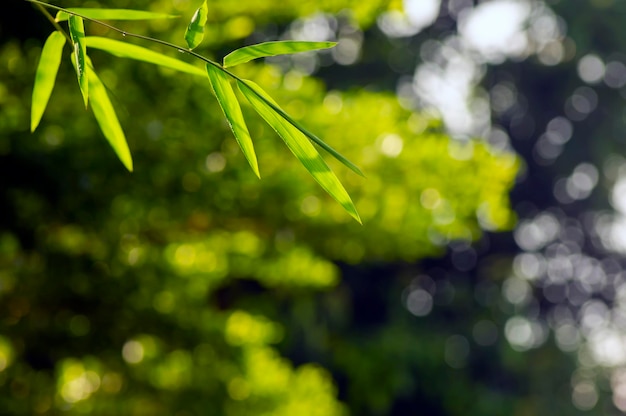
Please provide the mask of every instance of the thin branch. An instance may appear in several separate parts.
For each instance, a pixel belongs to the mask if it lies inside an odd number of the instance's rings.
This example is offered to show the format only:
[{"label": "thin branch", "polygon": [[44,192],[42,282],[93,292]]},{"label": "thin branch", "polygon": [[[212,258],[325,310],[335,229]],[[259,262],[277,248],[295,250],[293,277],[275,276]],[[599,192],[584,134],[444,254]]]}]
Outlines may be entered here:
[{"label": "thin branch", "polygon": [[[82,14],[37,0],[24,0],[33,3],[42,8],[46,7],[82,18],[88,21],[98,24],[121,34],[125,37],[132,37],[160,44],[177,50],[182,53],[186,53],[207,63],[209,63],[227,72],[223,67],[217,63],[212,61],[205,57],[189,49],[184,48],[178,45],[159,39],[126,31],[118,28],[100,20],[91,18]],[[46,11],[44,12],[58,29],[60,27],[54,18]],[[233,76],[235,75],[231,74],[229,75]]]},{"label": "thin branch", "polygon": [[46,9],[39,2],[30,1],[35,4],[34,5],[51,23],[57,30],[63,34],[70,45],[72,44],[71,38]]},{"label": "thin branch", "polygon": [[[132,37],[156,43],[170,48],[175,49],[179,52],[188,54],[209,64],[224,72],[233,79],[246,85],[255,95],[284,119],[318,145],[333,155],[339,153],[326,143],[298,123],[286,114],[283,110],[260,94],[243,79],[224,68],[223,66],[191,50],[163,40],[133,33],[118,28],[102,21],[88,17],[76,12],[36,0],[24,0],[33,3],[41,7],[47,7],[76,16],[103,26],[121,34],[125,37]],[[360,175],[363,176],[359,169],[348,165],[348,167]],[[59,27],[58,23],[46,12],[45,14],[51,17],[55,27]]]}]

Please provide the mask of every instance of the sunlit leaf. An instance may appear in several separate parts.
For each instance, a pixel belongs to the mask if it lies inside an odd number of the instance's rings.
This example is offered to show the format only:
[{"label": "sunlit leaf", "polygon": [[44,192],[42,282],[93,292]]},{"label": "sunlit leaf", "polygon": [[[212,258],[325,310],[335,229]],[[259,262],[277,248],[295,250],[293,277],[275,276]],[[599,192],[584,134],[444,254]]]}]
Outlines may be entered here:
[{"label": "sunlit leaf", "polygon": [[91,103],[91,108],[103,134],[112,147],[120,160],[129,171],[133,171],[133,164],[131,156],[124,133],[121,127],[114,109],[108,96],[105,87],[94,70],[88,72],[89,79]]},{"label": "sunlit leaf", "polygon": [[73,58],[75,59],[75,67],[78,79],[79,86],[84,100],[85,106],[87,106],[88,100],[88,69],[86,65],[86,60],[87,58],[86,49],[84,27],[83,19],[76,16],[70,16],[69,21],[70,36],[74,46]]},{"label": "sunlit leaf", "polygon": [[276,41],[274,42],[267,42],[244,47],[236,50],[224,57],[224,67],[230,67],[263,57],[291,54],[322,49],[331,48],[337,44],[334,42],[318,42],[296,41]]},{"label": "sunlit leaf", "polygon": [[206,72],[197,67],[182,61],[154,51],[148,49],[143,47],[107,38],[90,36],[85,38],[87,46],[90,48],[102,50],[119,57],[128,58],[146,62],[162,66],[179,71],[201,76],[206,76]]},{"label": "sunlit leaf", "polygon": [[341,204],[344,209],[356,220],[361,223],[359,215],[350,197],[341,183],[319,154],[307,137],[298,129],[288,122],[266,102],[269,102],[278,107],[268,94],[263,91],[260,87],[251,81],[237,81],[238,88],[261,117],[276,131],[288,147],[325,191]]},{"label": "sunlit leaf", "polygon": [[202,41],[204,37],[204,27],[206,23],[208,14],[208,8],[207,1],[205,0],[199,8],[195,12],[186,30],[184,37],[188,45],[189,49],[193,49],[199,45]]},{"label": "sunlit leaf", "polygon": [[[176,16],[167,14],[144,11],[140,10],[118,9],[83,8],[68,8],[65,10],[79,14],[88,18],[99,20],[147,20],[156,19],[175,18]],[[71,14],[64,11],[59,11],[55,18],[58,22],[67,20]]]},{"label": "sunlit leaf", "polygon": [[330,154],[340,162],[350,169],[354,172],[361,176],[364,176],[363,172],[354,164],[346,158],[325,142],[311,132],[287,114],[281,109],[277,107],[273,108],[286,120],[295,127],[299,130],[306,136]]},{"label": "sunlit leaf", "polygon": [[[364,176],[363,172],[353,163],[329,145],[307,129],[300,123],[295,120],[287,114],[270,99],[266,99],[264,95],[260,95],[259,99],[266,101],[266,104],[270,107],[293,126],[302,132],[307,137],[330,154],[332,156],[354,172],[361,176]],[[266,94],[267,97],[270,97]]]},{"label": "sunlit leaf", "polygon": [[35,81],[33,89],[31,109],[31,132],[36,129],[42,117],[55,84],[56,76],[60,65],[65,38],[62,33],[58,31],[54,31],[48,38],[43,47],[35,77]]},{"label": "sunlit leaf", "polygon": [[233,132],[234,135],[250,165],[257,176],[260,177],[257,161],[252,141],[248,130],[237,98],[230,83],[230,78],[221,70],[207,63],[206,68],[212,88]]}]

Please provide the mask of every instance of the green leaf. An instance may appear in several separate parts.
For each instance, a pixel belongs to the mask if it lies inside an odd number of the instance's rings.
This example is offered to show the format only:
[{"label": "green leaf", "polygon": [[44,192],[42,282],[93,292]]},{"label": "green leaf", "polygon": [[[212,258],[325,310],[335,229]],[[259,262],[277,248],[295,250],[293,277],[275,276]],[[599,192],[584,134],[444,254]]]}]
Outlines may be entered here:
[{"label": "green leaf", "polygon": [[[140,10],[118,9],[83,8],[66,8],[67,11],[79,14],[87,18],[99,20],[147,20],[156,19],[175,18],[176,16],[167,14],[144,11]],[[59,22],[67,20],[71,14],[64,11],[59,11],[56,16],[55,20]]]},{"label": "green leaf", "polygon": [[295,156],[297,157],[307,170],[329,195],[333,197],[354,219],[361,223],[359,215],[350,197],[341,183],[305,135],[298,129],[284,119],[268,102],[274,106],[278,107],[271,97],[252,81],[246,80],[238,80],[237,85],[241,92],[248,100],[252,106],[263,119],[275,130]]},{"label": "green leaf", "polygon": [[32,97],[31,112],[31,132],[35,131],[42,117],[55,84],[56,76],[60,65],[65,38],[62,33],[58,31],[54,31],[47,39],[43,47],[36,73]]},{"label": "green leaf", "polygon": [[125,136],[114,109],[108,96],[105,87],[93,69],[88,73],[91,102],[91,108],[103,134],[112,147],[120,160],[128,170],[132,172],[133,168],[132,158],[127,143]]},{"label": "green leaf", "polygon": [[230,83],[230,79],[222,70],[217,68],[210,64],[206,64],[206,68],[210,82],[216,97],[227,119],[232,131],[244,154],[255,174],[260,178],[259,169],[252,141],[248,130],[237,98]]},{"label": "green leaf", "polygon": [[88,69],[86,65],[86,61],[87,57],[86,50],[84,27],[83,19],[76,16],[70,16],[69,23],[70,34],[74,47],[73,59],[75,59],[75,67],[78,79],[79,86],[84,100],[85,105],[87,108],[88,98]]},{"label": "green leaf", "polygon": [[363,177],[365,176],[362,171],[353,163],[310,131],[287,114],[271,100],[267,94],[263,95],[259,93],[259,98],[265,102],[270,107],[293,126],[300,131],[311,140],[330,154],[336,159],[354,172]]},{"label": "green leaf", "polygon": [[179,71],[205,77],[207,72],[197,67],[182,61],[157,52],[155,52],[146,48],[124,42],[101,37],[96,37],[90,36],[85,38],[88,47],[105,51],[119,57],[133,59],[150,63],[162,66]]},{"label": "green leaf", "polygon": [[208,8],[207,1],[205,0],[201,6],[196,10],[186,30],[184,37],[188,45],[189,49],[193,49],[199,45],[202,41],[204,37],[204,27],[206,23],[208,14]]},{"label": "green leaf", "polygon": [[276,41],[274,42],[267,42],[249,46],[238,49],[228,54],[224,59],[224,67],[230,67],[251,61],[258,58],[265,57],[297,53],[330,48],[335,46],[337,42],[318,42],[296,41]]},{"label": "green leaf", "polygon": [[273,108],[286,120],[300,131],[311,140],[330,154],[336,159],[357,174],[363,177],[365,176],[361,170],[354,164],[344,156],[318,137],[311,132],[295,120],[288,115],[281,109],[274,106]]}]

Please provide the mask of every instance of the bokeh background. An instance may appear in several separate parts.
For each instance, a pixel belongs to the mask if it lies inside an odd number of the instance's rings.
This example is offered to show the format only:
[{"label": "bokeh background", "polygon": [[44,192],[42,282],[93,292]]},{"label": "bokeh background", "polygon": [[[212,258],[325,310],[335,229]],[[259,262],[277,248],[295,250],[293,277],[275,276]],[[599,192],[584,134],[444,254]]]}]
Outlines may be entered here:
[{"label": "bokeh background", "polygon": [[[625,145],[626,45],[623,29],[626,4],[617,0],[442,0],[212,1],[205,39],[198,52],[217,60],[239,46],[275,39],[336,40],[340,44],[332,50],[270,59],[236,68],[236,72],[259,83],[293,116],[365,170],[365,180],[329,160],[356,203],[364,223],[359,225],[328,197],[249,107],[243,107],[257,149],[262,179],[256,179],[239,150],[205,79],[91,51],[94,66],[110,91],[134,157],[135,173],[127,173],[101,135],[92,115],[84,109],[67,49],[49,107],[36,133],[29,133],[29,111],[34,73],[43,42],[53,28],[43,15],[24,0],[9,0],[0,14],[0,414],[189,415],[616,415],[626,411],[626,175]],[[58,1],[59,6],[134,8],[181,15],[181,19],[116,23],[120,28],[180,44],[196,1],[107,0],[99,2]],[[99,25],[87,24],[87,34],[123,38]],[[188,61],[188,57],[151,43],[124,39]]]}]

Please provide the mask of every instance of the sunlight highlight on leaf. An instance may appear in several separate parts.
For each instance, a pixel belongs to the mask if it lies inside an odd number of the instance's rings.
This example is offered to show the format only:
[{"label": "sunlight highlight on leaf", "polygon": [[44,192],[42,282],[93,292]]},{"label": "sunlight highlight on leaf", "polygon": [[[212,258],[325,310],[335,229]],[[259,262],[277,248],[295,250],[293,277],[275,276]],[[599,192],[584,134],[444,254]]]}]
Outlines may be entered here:
[{"label": "sunlight highlight on leaf", "polygon": [[287,114],[271,100],[265,92],[265,96],[261,95],[258,98],[265,102],[265,104],[271,108],[285,120],[311,140],[330,154],[336,159],[354,172],[363,177],[365,176],[361,170],[353,163],[329,145],[307,129],[300,123]]},{"label": "sunlight highlight on leaf", "polygon": [[196,10],[185,33],[184,37],[188,45],[189,49],[193,49],[199,45],[202,41],[204,37],[204,27],[206,23],[208,14],[208,8],[207,1],[205,0],[201,6]]},{"label": "sunlight highlight on leaf", "polygon": [[285,120],[316,144],[327,152],[341,163],[357,174],[363,177],[365,176],[361,170],[353,163],[329,145],[307,129],[302,124],[298,122],[286,113],[265,93],[266,96],[259,94],[258,98],[265,102],[265,104],[271,108]]},{"label": "sunlight highlight on leaf", "polygon": [[82,94],[85,105],[87,108],[88,100],[88,69],[86,65],[86,61],[87,57],[86,50],[84,27],[83,19],[76,16],[70,16],[69,21],[70,36],[74,46],[73,58],[75,59],[75,67],[78,79],[79,86]]},{"label": "sunlight highlight on leaf", "polygon": [[357,174],[363,177],[365,176],[361,170],[353,163],[325,142],[311,132],[299,123],[294,120],[289,116],[281,110],[279,113],[294,126],[304,134],[311,140],[323,149],[340,162]]},{"label": "sunlight highlight on leaf", "polygon": [[65,38],[61,32],[55,31],[48,37],[43,47],[36,73],[32,96],[31,113],[31,132],[35,131],[42,117],[55,84],[57,73],[60,65]]},{"label": "sunlight highlight on leaf", "polygon": [[[88,18],[100,20],[145,20],[160,19],[175,18],[178,16],[139,10],[119,9],[82,8],[68,8],[65,10],[79,14]],[[63,11],[59,11],[54,19],[58,22],[67,20],[71,14]]]},{"label": "sunlight highlight on leaf", "polygon": [[330,48],[335,46],[337,42],[318,42],[296,41],[276,41],[272,42],[267,42],[244,47],[236,50],[224,57],[224,67],[230,67],[251,61],[263,57],[291,54],[303,52]]},{"label": "sunlight highlight on leaf", "polygon": [[237,98],[230,83],[230,78],[221,70],[208,63],[206,67],[210,82],[217,99],[226,117],[235,137],[255,174],[260,178],[257,160],[252,141],[248,130]]},{"label": "sunlight highlight on leaf", "polygon": [[91,108],[103,134],[112,147],[120,160],[129,171],[133,172],[133,164],[132,159],[125,136],[105,88],[101,81],[93,70],[89,72],[89,79],[91,103]]},{"label": "sunlight highlight on leaf", "polygon": [[271,97],[252,81],[244,80],[237,82],[238,87],[242,93],[261,117],[275,130],[295,156],[297,157],[307,170],[329,195],[333,197],[354,219],[361,223],[358,212],[346,190],[306,136],[298,129],[288,122],[265,101],[267,101],[278,107]]},{"label": "sunlight highlight on leaf", "polygon": [[202,69],[182,61],[148,49],[143,47],[111,39],[100,37],[89,36],[85,38],[87,46],[90,48],[102,50],[119,57],[132,59],[158,65],[183,72],[204,77],[207,74]]}]

